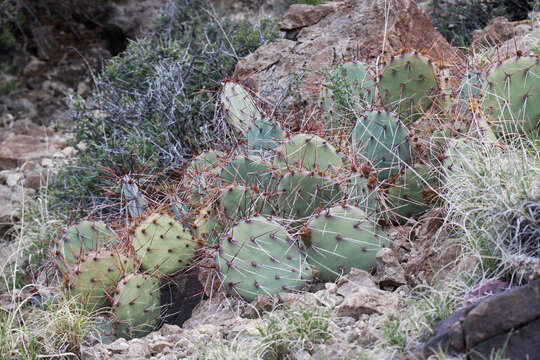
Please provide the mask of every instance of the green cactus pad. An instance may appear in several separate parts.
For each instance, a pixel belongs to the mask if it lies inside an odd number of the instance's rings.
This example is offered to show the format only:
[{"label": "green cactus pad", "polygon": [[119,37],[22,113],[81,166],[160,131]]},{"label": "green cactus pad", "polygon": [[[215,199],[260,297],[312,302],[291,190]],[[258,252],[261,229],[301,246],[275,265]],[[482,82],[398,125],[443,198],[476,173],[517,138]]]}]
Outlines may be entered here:
[{"label": "green cactus pad", "polygon": [[193,205],[200,204],[207,194],[208,194],[210,186],[219,173],[220,169],[219,165],[221,162],[224,155],[221,151],[210,150],[200,154],[191,161],[190,165],[186,168],[184,180],[186,187],[190,189],[190,200]]},{"label": "green cactus pad", "polygon": [[248,157],[241,155],[225,166],[221,172],[220,177],[224,184],[235,184],[253,186],[261,191],[272,191],[275,187],[277,182],[275,169],[274,171],[270,165],[266,164],[260,157],[253,155]]},{"label": "green cactus pad", "polygon": [[302,288],[307,280],[311,279],[311,270],[298,248],[294,243],[285,229],[275,221],[267,220],[262,217],[257,217],[241,222],[235,226],[225,235],[221,241],[217,257],[218,271],[223,285],[230,290],[238,294],[248,301],[252,301],[259,295],[267,295],[272,296],[282,292],[292,291]]},{"label": "green cactus pad", "polygon": [[275,148],[281,144],[285,134],[279,123],[264,119],[256,121],[250,126],[247,135],[249,151],[258,151],[269,150]]},{"label": "green cactus pad", "polygon": [[382,247],[387,246],[389,242],[388,237],[376,224],[369,220],[365,212],[356,207],[340,205],[324,211],[310,220],[307,224],[308,232],[303,236],[305,243],[309,244],[308,253],[308,262],[319,271],[319,277],[324,281],[335,281],[338,276],[348,273],[352,267],[369,271],[371,267],[375,265],[376,254]]},{"label": "green cactus pad", "polygon": [[195,220],[196,234],[197,238],[202,240],[206,244],[211,246],[215,244],[219,241],[219,237],[223,231],[223,227],[220,222],[218,215],[217,210],[212,207],[208,206],[200,210],[200,211]]},{"label": "green cactus pad", "polygon": [[97,251],[103,248],[106,243],[117,243],[119,239],[103,222],[83,221],[70,227],[58,242],[56,253],[56,262],[62,272],[70,271],[73,266],[78,263],[81,258],[91,251]]},{"label": "green cactus pad", "polygon": [[305,134],[298,134],[286,140],[277,150],[278,153],[277,162],[282,162],[290,164],[298,168],[303,168],[309,170],[316,170],[327,171],[330,167],[333,169],[339,169],[342,165],[342,161],[333,146],[323,139],[315,135]]},{"label": "green cactus pad", "polygon": [[239,219],[252,216],[256,212],[260,212],[264,203],[264,198],[263,198],[250,189],[242,186],[232,185],[222,189],[219,201],[219,207],[228,219]]},{"label": "green cactus pad", "polygon": [[416,120],[432,105],[432,99],[436,94],[438,87],[434,69],[429,60],[425,57],[417,53],[408,53],[394,57],[385,68],[379,79],[378,85],[382,103],[388,110],[397,112],[402,120],[406,123]]},{"label": "green cactus pad", "polygon": [[434,177],[430,172],[428,165],[416,165],[413,169],[407,168],[388,192],[388,201],[391,212],[399,223],[403,224],[410,218],[418,219],[418,217],[430,209],[435,199],[436,195],[434,191],[438,187]]},{"label": "green cactus pad", "polygon": [[289,172],[284,176],[278,186],[278,206],[279,216],[286,219],[301,219],[309,217],[318,209],[322,209],[335,202],[341,200],[344,196],[338,183],[332,179],[322,177],[311,172],[303,171]]},{"label": "green cactus pad", "polygon": [[507,60],[497,65],[490,71],[485,88],[485,100],[483,104],[484,111],[489,117],[488,121],[497,135],[509,135],[522,132],[539,134],[540,126],[540,59],[533,57],[520,57]]},{"label": "green cactus pad", "polygon": [[372,214],[378,210],[377,199],[377,190],[370,187],[369,188],[367,179],[361,175],[357,173],[353,173],[349,179],[346,185],[347,196],[346,198],[348,203],[353,204],[364,211],[368,214]]},{"label": "green cactus pad", "polygon": [[148,202],[143,194],[139,190],[138,186],[134,180],[130,177],[126,175],[122,180],[122,195],[124,199],[127,203],[127,207],[129,214],[132,218],[137,218],[143,216],[147,210]]},{"label": "green cactus pad", "polygon": [[460,89],[459,90],[459,94],[460,98],[464,99],[477,98],[481,95],[482,87],[482,79],[481,70],[475,69],[469,69],[463,77],[461,81]]},{"label": "green cactus pad", "polygon": [[190,260],[196,255],[196,251],[199,246],[190,233],[184,229],[181,223],[167,214],[155,213],[150,215],[139,223],[134,230],[133,239],[133,245],[144,269],[149,272],[154,271],[163,274],[173,274],[183,269],[188,265]]},{"label": "green cactus pad", "polygon": [[115,319],[115,333],[117,337],[122,337],[126,339],[136,338],[145,336],[153,330],[157,324],[160,316],[160,291],[159,280],[155,277],[150,276],[143,274],[130,274],[121,279],[118,284],[114,295],[112,308]]},{"label": "green cactus pad", "polygon": [[400,121],[389,113],[380,111],[365,113],[363,117],[359,118],[356,126],[353,131],[352,138],[353,146],[356,153],[367,160],[370,166],[376,171],[378,179],[383,181],[389,179],[398,173],[404,162],[410,165],[411,159],[411,151],[408,136],[408,130]]},{"label": "green cactus pad", "polygon": [[245,135],[247,134],[249,129],[255,121],[260,120],[262,116],[255,104],[253,97],[239,84],[231,82],[227,82],[224,86],[221,96],[221,102],[228,114],[229,123],[235,127],[239,132]]},{"label": "green cactus pad", "polygon": [[133,260],[114,252],[106,250],[95,252],[91,252],[81,259],[68,276],[68,283],[70,290],[70,295],[78,298],[88,311],[92,311],[100,309],[109,305],[109,299],[111,298],[117,283],[125,274],[134,272],[134,265]]}]

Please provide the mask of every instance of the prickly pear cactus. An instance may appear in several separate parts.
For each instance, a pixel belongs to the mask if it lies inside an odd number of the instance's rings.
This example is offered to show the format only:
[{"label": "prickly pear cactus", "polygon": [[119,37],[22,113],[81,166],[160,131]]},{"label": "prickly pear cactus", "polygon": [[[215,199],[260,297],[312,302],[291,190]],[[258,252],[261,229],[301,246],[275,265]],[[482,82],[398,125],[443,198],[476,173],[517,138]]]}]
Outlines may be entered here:
[{"label": "prickly pear cactus", "polygon": [[377,195],[377,190],[374,186],[370,186],[367,179],[358,173],[353,173],[348,179],[346,186],[346,200],[350,203],[364,211],[368,214],[372,214],[378,210]]},{"label": "prickly pear cactus", "polygon": [[115,317],[114,327],[116,336],[128,339],[142,337],[151,332],[157,324],[160,316],[160,288],[158,278],[143,274],[129,274],[121,279],[118,283],[113,300],[112,310]]},{"label": "prickly pear cactus", "polygon": [[345,205],[339,205],[322,212],[311,219],[306,226],[308,230],[303,236],[304,241],[308,247],[308,262],[319,271],[319,277],[324,281],[335,281],[337,277],[348,273],[352,267],[368,271],[375,263],[376,254],[380,248],[387,246],[389,242],[387,234],[380,230],[376,224],[368,218],[365,212],[356,207]]},{"label": "prickly pear cactus", "polygon": [[208,193],[211,186],[219,173],[220,169],[219,165],[224,157],[223,153],[219,151],[210,150],[200,154],[191,161],[190,165],[186,168],[184,180],[185,184],[190,190],[190,199],[192,204],[199,204]]},{"label": "prickly pear cactus", "polygon": [[303,168],[309,170],[318,170],[325,171],[331,168],[335,170],[341,168],[342,161],[333,146],[323,139],[315,135],[305,134],[298,134],[288,139],[277,149],[278,155],[276,161],[286,163],[298,168]]},{"label": "prickly pear cactus", "polygon": [[517,57],[505,61],[494,66],[489,73],[485,87],[485,100],[483,104],[484,111],[489,117],[488,121],[497,135],[509,135],[521,132],[538,134],[540,127],[540,59],[533,57]]},{"label": "prickly pear cactus", "polygon": [[236,158],[224,167],[220,175],[220,178],[224,184],[236,184],[255,187],[261,191],[272,191],[275,187],[277,182],[276,175],[276,170],[270,165],[265,163],[263,159],[258,156],[253,155],[248,157],[243,155]]},{"label": "prickly pear cactus", "polygon": [[249,129],[255,121],[261,120],[262,116],[255,104],[255,101],[251,95],[239,84],[232,82],[226,82],[221,95],[221,102],[228,114],[230,124],[234,126],[240,133],[247,135]]},{"label": "prickly pear cactus", "polygon": [[122,195],[127,204],[128,211],[129,215],[133,218],[137,218],[143,216],[146,211],[148,206],[148,202],[143,194],[139,190],[138,186],[133,178],[126,175],[122,178]]},{"label": "prickly pear cactus", "polygon": [[161,274],[173,274],[185,268],[196,254],[199,245],[190,233],[183,227],[181,223],[169,215],[158,213],[154,213],[137,223],[133,231],[133,246],[139,258],[144,269],[148,272],[157,272]]},{"label": "prickly pear cactus", "polygon": [[417,53],[408,53],[394,56],[386,66],[378,81],[379,90],[382,103],[388,110],[397,112],[402,120],[406,123],[414,121],[420,117],[424,112],[430,108],[433,102],[433,98],[438,90],[438,84],[436,78],[434,69],[430,61],[425,57]]},{"label": "prickly pear cactus", "polygon": [[388,202],[390,212],[394,217],[396,221],[403,224],[410,218],[418,219],[418,217],[430,209],[437,197],[436,194],[437,185],[434,177],[431,173],[428,165],[418,164],[413,169],[407,168],[388,192]]},{"label": "prickly pear cactus", "polygon": [[322,209],[335,202],[341,200],[344,196],[339,184],[335,180],[317,175],[312,172],[302,171],[288,172],[282,179],[278,186],[277,193],[279,194],[277,199],[279,216],[286,219],[301,219],[309,217],[318,209]]},{"label": "prickly pear cactus", "polygon": [[252,216],[256,212],[260,212],[264,203],[264,198],[250,189],[242,186],[232,185],[222,189],[219,201],[219,207],[228,219],[234,219],[234,220]]},{"label": "prickly pear cactus", "polygon": [[300,251],[284,228],[276,222],[262,217],[256,217],[244,221],[235,226],[222,238],[217,256],[218,270],[222,283],[225,287],[241,296],[247,301],[251,301],[259,295],[267,295],[272,296],[282,292],[297,290],[303,287],[306,281],[311,279],[311,270]]},{"label": "prickly pear cactus", "polygon": [[398,173],[404,163],[411,163],[411,152],[407,128],[396,118],[389,113],[381,111],[375,111],[367,113],[359,119],[356,126],[353,131],[352,137],[353,147],[356,153],[367,160],[369,164],[375,171],[379,180],[383,181],[389,179]]},{"label": "prickly pear cactus", "polygon": [[115,243],[119,241],[118,237],[103,222],[83,221],[70,227],[57,243],[56,250],[56,262],[59,268],[64,272],[68,271],[91,251],[97,251],[103,248],[106,243]]},{"label": "prickly pear cactus", "polygon": [[275,148],[280,145],[280,144],[284,138],[285,134],[279,123],[265,119],[261,119],[254,122],[249,128],[247,135],[249,151],[258,152]]},{"label": "prickly pear cactus", "polygon": [[477,69],[468,69],[466,73],[462,78],[459,92],[459,96],[463,99],[477,98],[481,95],[482,85],[482,75],[481,70]]},{"label": "prickly pear cactus", "polygon": [[112,296],[117,283],[125,274],[134,272],[134,265],[133,260],[116,252],[105,250],[94,252],[90,252],[82,258],[69,274],[66,281],[71,296],[77,297],[78,301],[85,306],[88,311],[94,311],[109,305],[109,300]]},{"label": "prickly pear cactus", "polygon": [[223,227],[219,220],[219,215],[217,209],[211,206],[207,206],[199,211],[194,223],[196,230],[195,232],[198,239],[200,239],[207,245],[213,246],[219,241],[219,237],[223,231]]}]

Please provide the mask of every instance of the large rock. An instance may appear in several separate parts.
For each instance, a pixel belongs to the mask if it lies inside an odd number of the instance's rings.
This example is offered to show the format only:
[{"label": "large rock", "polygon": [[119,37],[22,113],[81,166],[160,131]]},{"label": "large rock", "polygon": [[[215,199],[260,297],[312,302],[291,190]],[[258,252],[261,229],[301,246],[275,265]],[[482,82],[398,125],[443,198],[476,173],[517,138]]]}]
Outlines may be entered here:
[{"label": "large rock", "polygon": [[[240,61],[236,68],[236,76],[241,79],[251,79],[263,98],[273,104],[290,105],[304,101],[311,103],[318,97],[317,87],[322,76],[317,72],[328,68],[337,60],[344,58],[361,58],[374,59],[384,50],[392,54],[405,48],[424,50],[432,57],[450,62],[460,61],[460,54],[434,29],[428,16],[411,0],[346,0],[330,2],[320,5],[292,5],[280,20],[280,28],[286,33],[285,38],[260,48],[254,53]],[[294,84],[299,75],[302,79],[300,87],[296,92],[300,97],[294,100],[283,101],[283,97]]]},{"label": "large rock", "polygon": [[497,45],[504,41],[511,39],[514,35],[514,26],[509,20],[502,16],[492,19],[490,22],[484,29],[476,30],[473,33],[473,39],[472,46],[476,47],[481,46],[492,46]]},{"label": "large rock", "polygon": [[526,285],[491,296],[484,300],[460,310],[436,326],[433,338],[427,342],[422,353],[425,357],[436,353],[439,348],[447,349],[451,353],[470,353],[471,359],[480,359],[489,357],[491,353],[502,352],[503,357],[515,360],[536,358],[540,352],[540,277]]}]

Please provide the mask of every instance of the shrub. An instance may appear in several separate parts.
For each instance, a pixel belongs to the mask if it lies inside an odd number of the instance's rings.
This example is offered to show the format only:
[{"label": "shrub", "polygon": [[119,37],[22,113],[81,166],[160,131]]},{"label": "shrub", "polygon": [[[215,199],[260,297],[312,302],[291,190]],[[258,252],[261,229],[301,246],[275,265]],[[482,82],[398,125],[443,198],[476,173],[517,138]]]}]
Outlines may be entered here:
[{"label": "shrub", "polygon": [[429,14],[436,29],[454,46],[467,46],[471,43],[473,30],[484,28],[495,16],[504,16],[512,21],[521,20],[527,18],[528,12],[532,10],[532,2],[528,1],[516,0],[493,1],[493,0],[484,1],[478,0],[460,0],[453,2],[435,0],[430,3]]},{"label": "shrub", "polygon": [[246,23],[238,24],[226,19],[219,19],[207,1],[193,0],[175,0],[169,4],[150,35],[145,38],[131,42],[125,52],[115,57],[106,64],[104,71],[97,79],[95,95],[86,102],[79,99],[74,100],[74,119],[76,123],[76,143],[84,142],[87,148],[72,166],[65,169],[59,174],[55,186],[55,196],[72,208],[79,204],[86,208],[88,204],[101,205],[108,202],[108,196],[100,194],[103,188],[111,188],[110,175],[138,174],[142,175],[155,174],[166,168],[179,168],[195,153],[210,146],[226,146],[229,142],[225,130],[214,115],[215,92],[223,78],[230,76],[238,59],[247,55],[258,47],[275,39],[278,33],[274,21],[266,20],[256,26]]}]

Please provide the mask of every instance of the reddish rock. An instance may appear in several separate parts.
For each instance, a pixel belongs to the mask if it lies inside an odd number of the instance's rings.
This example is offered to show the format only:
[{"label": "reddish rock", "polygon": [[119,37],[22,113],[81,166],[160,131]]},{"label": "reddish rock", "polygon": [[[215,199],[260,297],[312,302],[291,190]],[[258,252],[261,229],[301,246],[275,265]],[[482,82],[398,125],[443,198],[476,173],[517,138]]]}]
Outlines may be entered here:
[{"label": "reddish rock", "polygon": [[490,22],[484,29],[478,30],[473,31],[473,39],[472,46],[477,47],[481,45],[486,46],[492,46],[500,44],[502,42],[512,38],[515,34],[514,29],[514,25],[504,17],[500,16],[493,19]]},{"label": "reddish rock", "polygon": [[[433,58],[447,62],[461,62],[461,55],[434,29],[428,16],[412,0],[393,0],[386,2],[378,0],[346,0],[330,2],[315,6],[308,5],[292,6],[284,15],[280,23],[282,30],[286,31],[285,38],[260,48],[254,53],[239,61],[236,68],[236,77],[241,80],[250,79],[258,90],[260,96],[272,104],[280,104],[287,107],[306,102],[311,105],[318,97],[321,77],[319,72],[332,66],[335,61],[344,58],[353,58],[373,60],[379,56],[383,49],[391,54],[405,48],[423,50]],[[285,97],[300,76],[301,81],[296,84],[301,88],[292,90],[299,98],[289,99]]]}]

